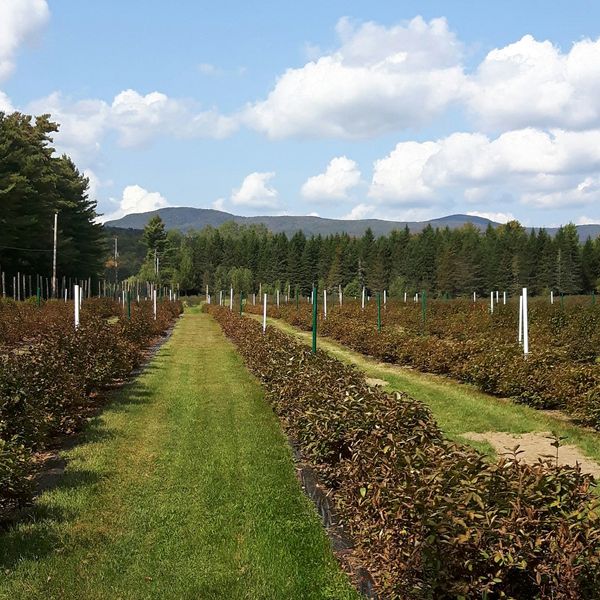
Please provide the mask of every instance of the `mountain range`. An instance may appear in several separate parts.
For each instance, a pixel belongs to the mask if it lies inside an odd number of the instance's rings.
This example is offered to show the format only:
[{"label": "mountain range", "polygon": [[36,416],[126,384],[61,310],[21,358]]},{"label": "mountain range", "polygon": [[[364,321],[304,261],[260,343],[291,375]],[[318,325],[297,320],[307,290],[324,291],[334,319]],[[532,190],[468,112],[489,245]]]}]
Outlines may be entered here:
[{"label": "mountain range", "polygon": [[[289,237],[301,229],[306,235],[326,235],[346,232],[353,236],[360,236],[370,227],[375,236],[386,235],[393,230],[402,229],[407,226],[413,234],[419,232],[429,225],[435,228],[458,228],[469,223],[482,230],[486,229],[490,223],[494,228],[501,224],[488,219],[471,215],[457,214],[419,222],[393,221],[374,219],[350,220],[330,219],[312,216],[262,216],[244,217],[222,211],[211,209],[184,207],[170,207],[148,212],[127,215],[120,219],[106,222],[104,226],[111,227],[142,230],[152,216],[159,214],[168,229],[178,229],[182,231],[199,230],[209,225],[215,228],[230,220],[241,225],[251,225],[262,224],[274,233],[286,233]],[[595,238],[600,235],[600,224],[577,225],[580,239],[584,241],[589,237]],[[550,235],[554,235],[558,228],[545,228]]]}]

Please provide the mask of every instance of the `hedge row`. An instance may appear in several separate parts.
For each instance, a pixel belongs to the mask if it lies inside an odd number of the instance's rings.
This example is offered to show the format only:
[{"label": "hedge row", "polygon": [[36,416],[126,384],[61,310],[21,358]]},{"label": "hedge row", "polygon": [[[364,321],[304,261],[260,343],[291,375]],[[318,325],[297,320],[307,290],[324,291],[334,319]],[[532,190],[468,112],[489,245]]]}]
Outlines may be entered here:
[{"label": "hedge row", "polygon": [[[595,341],[600,331],[600,322],[596,325],[596,311],[582,310],[577,318],[558,313],[546,323],[539,316],[527,360],[515,339],[507,342],[505,333],[508,329],[513,337],[513,315],[506,308],[495,316],[496,322],[478,306],[469,312],[453,309],[448,302],[447,309],[423,330],[416,323],[415,310],[406,313],[404,319],[392,310],[385,313],[383,330],[378,333],[372,309],[364,313],[356,305],[332,311],[326,320],[320,319],[318,332],[339,341],[354,350],[386,362],[414,367],[422,371],[445,375],[475,385],[485,392],[502,397],[508,397],[536,408],[563,409],[582,422],[600,429],[600,365],[598,357],[600,342]],[[269,314],[307,330],[311,328],[310,306],[301,306],[298,310],[294,307],[270,307]],[[557,339],[565,336],[564,329],[588,332],[586,345],[576,340],[568,346],[557,343]]]},{"label": "hedge row", "polygon": [[[76,431],[98,402],[97,391],[116,379],[125,377],[142,361],[144,349],[148,343],[166,330],[181,310],[180,304],[162,303],[155,321],[149,303],[134,307],[131,319],[107,320],[107,316],[119,310],[118,304],[103,300],[84,301],[80,327],[76,332],[73,326],[72,305],[50,302],[43,308],[15,303],[0,303],[3,320],[3,344],[0,356],[0,521],[31,499],[32,490],[31,479],[33,453],[42,449],[55,437]],[[17,343],[15,331],[21,331],[23,343]]]},{"label": "hedge row", "polygon": [[217,307],[209,308],[228,336],[236,343],[250,370],[261,379],[269,400],[288,434],[298,443],[305,460],[312,465],[329,488],[338,511],[355,542],[357,555],[373,576],[382,598],[408,599],[495,598],[574,600],[597,598],[600,581],[600,529],[591,478],[571,467],[557,467],[548,462],[529,466],[509,456],[491,464],[474,449],[448,442],[443,436],[425,405],[403,394],[390,395],[367,385],[361,373],[320,351],[314,356],[290,337],[270,327],[263,336],[260,324]]}]

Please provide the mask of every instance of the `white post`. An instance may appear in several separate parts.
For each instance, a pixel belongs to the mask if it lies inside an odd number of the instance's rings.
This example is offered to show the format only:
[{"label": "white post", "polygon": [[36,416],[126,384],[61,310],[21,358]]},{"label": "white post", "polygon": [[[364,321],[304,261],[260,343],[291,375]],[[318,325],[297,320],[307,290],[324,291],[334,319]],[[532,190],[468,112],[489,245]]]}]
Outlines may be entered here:
[{"label": "white post", "polygon": [[499,292],[497,289],[496,294],[496,304],[500,303],[499,302]]},{"label": "white post", "polygon": [[253,305],[256,305],[256,293],[253,293]]},{"label": "white post", "polygon": [[384,308],[386,307],[387,297],[386,290],[383,291],[383,296]]},{"label": "white post", "polygon": [[405,290],[404,295],[404,303],[408,302],[407,301],[407,293]]},{"label": "white post", "polygon": [[524,296],[520,295],[519,300],[519,320],[518,339],[519,345],[521,345],[523,341],[523,297]]},{"label": "white post", "polygon": [[506,296],[506,291],[504,291],[503,294],[503,305],[506,305],[506,300],[507,294]]},{"label": "white post", "polygon": [[276,302],[278,308],[280,305],[280,292],[278,288],[276,291]]},{"label": "white post", "polygon": [[223,306],[223,292],[224,291],[220,290],[219,295],[219,306]]},{"label": "white post", "polygon": [[473,292],[473,301],[475,304],[476,300],[476,292]]},{"label": "white post", "polygon": [[78,329],[80,321],[80,305],[79,301],[80,293],[79,285],[76,284],[74,287],[74,321],[75,329]]},{"label": "white post", "polygon": [[230,290],[230,311],[234,310],[233,309],[233,287],[231,287]]},{"label": "white post", "polygon": [[263,307],[263,335],[266,331],[267,315],[267,295],[265,292],[264,296]]},{"label": "white post", "polygon": [[343,304],[343,296],[341,284],[339,286],[339,305],[342,306]]},{"label": "white post", "polygon": [[363,310],[365,307],[365,288],[363,285],[362,292],[362,297],[361,304]]},{"label": "white post", "polygon": [[208,304],[209,302],[208,303],[209,292],[209,287],[207,283],[206,288],[206,300]]},{"label": "white post", "polygon": [[65,286],[64,295],[64,302],[66,303],[67,301],[68,291]]},{"label": "white post", "polygon": [[523,298],[523,346],[524,354],[526,357],[529,353],[528,327],[528,318],[527,295],[527,288],[524,287],[522,296]]},{"label": "white post", "polygon": [[493,292],[490,292],[490,313],[493,314],[494,312],[494,296]]},{"label": "white post", "polygon": [[57,280],[56,275],[57,253],[57,225],[58,213],[56,212],[54,216],[54,234],[53,257],[53,262],[52,285],[52,298],[57,298]]},{"label": "white post", "polygon": [[82,300],[83,296],[83,289],[80,285],[79,288],[79,308],[81,309]]},{"label": "white post", "polygon": [[154,320],[158,319],[157,318],[157,291],[155,287],[152,292],[153,296],[153,312]]},{"label": "white post", "polygon": [[550,300],[552,306],[554,303],[554,295],[552,289],[550,292]]},{"label": "white post", "polygon": [[310,301],[311,305],[313,304],[314,288],[311,292]]},{"label": "white post", "polygon": [[327,293],[325,289],[323,291],[324,303],[323,305],[324,315],[325,320],[327,317]]}]

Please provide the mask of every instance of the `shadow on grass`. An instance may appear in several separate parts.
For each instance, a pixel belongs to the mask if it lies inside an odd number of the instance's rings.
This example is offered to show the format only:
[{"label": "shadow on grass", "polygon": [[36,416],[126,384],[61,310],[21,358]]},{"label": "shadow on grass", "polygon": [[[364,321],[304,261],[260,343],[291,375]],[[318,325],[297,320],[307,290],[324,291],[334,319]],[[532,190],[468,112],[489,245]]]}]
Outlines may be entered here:
[{"label": "shadow on grass", "polygon": [[[108,393],[98,412],[78,434],[63,439],[44,462],[40,471],[34,476],[35,498],[32,505],[19,510],[10,521],[0,524],[0,572],[13,570],[23,560],[39,560],[56,552],[63,552],[65,547],[71,547],[70,535],[65,535],[65,524],[72,523],[77,520],[86,507],[85,503],[70,502],[68,507],[57,507],[48,502],[47,492],[67,492],[88,487],[90,496],[94,493],[93,487],[105,479],[110,479],[111,473],[101,473],[83,468],[77,469],[67,469],[68,457],[64,457],[64,451],[88,445],[112,442],[120,437],[120,433],[109,427],[103,417],[104,411],[121,413],[149,403],[152,395],[143,382],[132,380],[121,387]],[[88,540],[86,544],[95,544],[94,540]],[[150,365],[149,370],[157,368]],[[96,535],[90,530],[89,535]]]}]

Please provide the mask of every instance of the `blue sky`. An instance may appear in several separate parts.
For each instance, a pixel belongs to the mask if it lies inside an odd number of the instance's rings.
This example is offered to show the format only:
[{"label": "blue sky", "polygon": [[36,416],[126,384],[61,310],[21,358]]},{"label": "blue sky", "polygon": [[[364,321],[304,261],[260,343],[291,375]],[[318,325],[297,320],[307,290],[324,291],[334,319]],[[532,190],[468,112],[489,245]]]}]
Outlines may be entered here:
[{"label": "blue sky", "polygon": [[461,211],[507,220],[513,217],[528,225],[600,222],[600,3],[589,1],[465,2],[237,2],[147,1],[0,0],[0,109],[53,114],[63,127],[55,139],[58,150],[69,152],[89,177],[100,212],[116,217],[168,205],[214,207],[240,214],[312,214],[340,218],[369,217],[420,220]]}]

